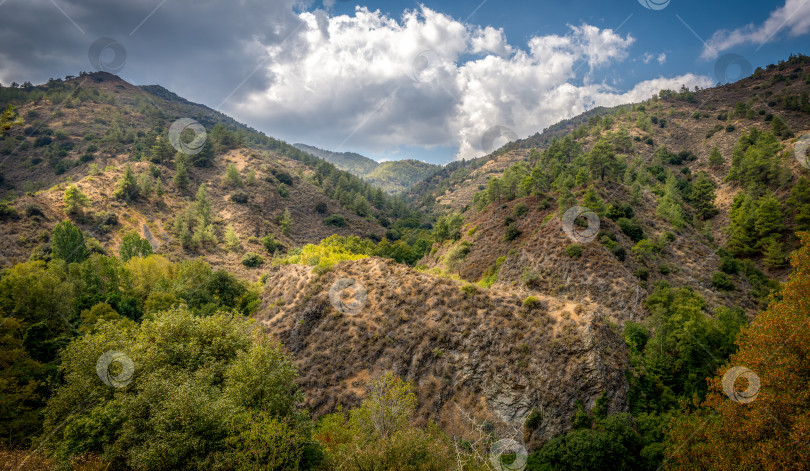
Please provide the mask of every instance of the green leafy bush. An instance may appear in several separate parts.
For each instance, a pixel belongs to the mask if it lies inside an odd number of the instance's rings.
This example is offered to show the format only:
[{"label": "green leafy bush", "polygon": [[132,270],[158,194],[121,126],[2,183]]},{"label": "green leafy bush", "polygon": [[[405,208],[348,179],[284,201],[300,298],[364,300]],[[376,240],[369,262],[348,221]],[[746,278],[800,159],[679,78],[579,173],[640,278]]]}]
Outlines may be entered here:
[{"label": "green leafy bush", "polygon": [[[64,383],[47,406],[45,428],[50,437],[49,445],[58,461],[64,463],[87,453],[99,454],[115,468],[129,467],[145,470],[174,469],[298,469],[305,455],[312,447],[307,416],[300,412],[301,395],[296,384],[297,372],[291,358],[246,318],[229,314],[198,316],[186,309],[163,312],[140,324],[101,321],[95,331],[73,341],[63,352]],[[122,371],[116,362],[108,366],[110,374],[119,374],[132,381],[115,388],[103,383],[96,374],[96,361],[110,350],[122,352],[135,369]]]},{"label": "green leafy bush", "polygon": [[247,204],[249,198],[248,197],[247,193],[240,191],[233,193],[230,197],[231,201],[238,204]]},{"label": "green leafy bush", "polygon": [[720,290],[727,291],[734,290],[734,285],[732,281],[728,277],[725,273],[721,272],[714,272],[711,280],[712,286]]},{"label": "green leafy bush", "polygon": [[644,234],[643,230],[639,224],[633,220],[628,218],[619,218],[616,222],[624,233],[634,242],[636,243],[644,238]]},{"label": "green leafy bush", "polygon": [[542,306],[542,302],[536,297],[532,296],[529,296],[524,300],[523,305],[526,308],[531,310],[538,309]]},{"label": "green leafy bush", "polygon": [[518,228],[516,223],[513,222],[506,225],[505,230],[504,237],[504,241],[508,242],[512,241],[518,237],[522,233]]},{"label": "green leafy bush", "polygon": [[339,214],[333,214],[323,219],[324,224],[330,226],[339,227],[343,227],[347,224],[344,216]]},{"label": "green leafy bush", "polygon": [[262,244],[268,252],[272,254],[280,250],[284,250],[284,245],[277,241],[272,233],[265,235],[265,237],[260,240]]},{"label": "green leafy bush", "polygon": [[260,255],[253,252],[248,252],[244,254],[241,260],[242,265],[247,266],[245,267],[251,268],[258,267],[264,263],[264,259]]},{"label": "green leafy bush", "polygon": [[584,251],[584,247],[580,244],[571,244],[566,247],[564,252],[568,257],[573,258],[579,258]]}]

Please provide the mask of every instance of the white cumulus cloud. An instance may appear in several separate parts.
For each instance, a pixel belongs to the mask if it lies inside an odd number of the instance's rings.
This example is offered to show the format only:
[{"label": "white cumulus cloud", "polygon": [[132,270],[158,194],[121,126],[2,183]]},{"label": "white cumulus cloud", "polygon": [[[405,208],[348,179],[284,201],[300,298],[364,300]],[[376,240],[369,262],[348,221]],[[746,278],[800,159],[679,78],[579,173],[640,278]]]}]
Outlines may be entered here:
[{"label": "white cumulus cloud", "polygon": [[[644,81],[623,93],[610,86],[604,76],[609,67],[626,59],[635,38],[586,24],[570,25],[566,34],[531,37],[525,49],[509,43],[502,30],[465,24],[423,6],[404,12],[400,20],[364,7],[357,7],[353,15],[330,16],[322,11],[299,13],[299,18],[306,23],[302,33],[284,43],[267,48],[269,86],[229,104],[226,110],[247,121],[290,139],[337,150],[355,149],[374,154],[394,153],[401,148],[449,146],[458,149],[457,158],[485,155],[482,135],[495,126],[504,126],[523,138],[556,122],[600,105],[609,106],[648,98],[660,89],[711,85],[710,78],[690,75]],[[655,58],[663,64],[665,54]]]},{"label": "white cumulus cloud", "polygon": [[758,26],[751,24],[732,30],[722,30],[715,32],[707,42],[701,56],[708,59],[716,58],[720,53],[738,45],[748,43],[763,44],[768,42],[784,29],[793,37],[805,34],[810,31],[810,3],[806,0],[786,0],[785,5],[771,12],[768,19],[762,24]]}]

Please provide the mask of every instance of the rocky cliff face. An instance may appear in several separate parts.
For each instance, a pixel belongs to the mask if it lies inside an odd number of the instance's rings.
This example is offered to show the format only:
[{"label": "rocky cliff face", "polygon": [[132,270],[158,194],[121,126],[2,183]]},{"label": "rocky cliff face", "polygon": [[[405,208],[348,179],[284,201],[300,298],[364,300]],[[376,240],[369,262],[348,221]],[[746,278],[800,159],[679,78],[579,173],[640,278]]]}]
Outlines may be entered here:
[{"label": "rocky cliff face", "polygon": [[[410,269],[383,259],[372,258],[342,263],[326,274],[316,274],[304,266],[276,266],[268,276],[263,305],[254,317],[291,350],[298,363],[308,406],[319,414],[335,410],[338,405],[355,406],[362,400],[366,380],[390,370],[417,385],[420,418],[435,420],[452,435],[468,436],[478,424],[487,421],[503,434],[519,431],[530,449],[569,429],[579,400],[589,410],[603,393],[609,412],[620,412],[626,408],[627,385],[624,374],[628,365],[621,337],[604,319],[604,311],[546,296],[535,305],[524,306],[523,299],[514,294],[492,291]],[[542,413],[543,420],[535,430],[524,430],[523,422],[534,409]],[[332,286],[342,287],[348,278],[355,281],[345,292],[356,292],[343,301]],[[362,285],[365,295],[356,291]]]}]

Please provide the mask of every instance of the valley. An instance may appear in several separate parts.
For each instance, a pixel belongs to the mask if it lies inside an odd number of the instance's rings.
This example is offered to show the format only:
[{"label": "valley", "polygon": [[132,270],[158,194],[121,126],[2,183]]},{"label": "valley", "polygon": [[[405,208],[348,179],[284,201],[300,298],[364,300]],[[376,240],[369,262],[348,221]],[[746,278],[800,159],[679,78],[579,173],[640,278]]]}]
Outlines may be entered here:
[{"label": "valley", "polygon": [[[642,102],[592,110],[476,159],[456,161],[441,167],[414,160],[379,163],[360,155],[287,144],[158,86],[135,86],[110,73],[98,72],[21,87],[0,87],[0,103],[12,118],[0,137],[0,325],[3,459],[20,469],[309,469],[491,469],[487,456],[498,439],[520,444],[509,452],[526,460],[525,469],[716,469],[725,455],[705,450],[726,445],[748,469],[776,469],[776,455],[796,469],[806,469],[806,430],[807,329],[810,210],[810,176],[805,155],[810,127],[810,58],[797,54],[730,84],[704,89],[665,90]],[[730,409],[720,376],[741,360],[762,376],[762,400],[745,409]],[[775,417],[782,427],[756,422],[748,437],[705,433],[684,441],[705,416],[716,413],[725,420]],[[128,383],[115,388],[98,382],[97,358],[106,351],[125,352],[133,363]],[[747,451],[747,441],[760,440],[762,453]],[[764,367],[774,357],[780,367]]]}]

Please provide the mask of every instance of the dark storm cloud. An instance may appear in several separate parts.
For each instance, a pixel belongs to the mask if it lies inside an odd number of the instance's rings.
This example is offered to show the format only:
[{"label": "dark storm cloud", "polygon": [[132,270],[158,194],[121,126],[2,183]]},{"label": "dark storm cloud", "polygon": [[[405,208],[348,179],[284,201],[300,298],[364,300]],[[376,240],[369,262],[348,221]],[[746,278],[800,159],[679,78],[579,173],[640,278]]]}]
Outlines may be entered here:
[{"label": "dark storm cloud", "polygon": [[293,46],[301,21],[293,11],[295,0],[273,0],[269,1],[159,0],[108,1],[102,0],[6,0],[0,7],[0,80],[4,83],[30,81],[40,83],[51,77],[59,77],[93,69],[88,56],[88,50],[93,42],[101,37],[109,37],[120,43],[126,50],[126,63],[118,74],[129,81],[139,84],[159,83],[189,99],[217,105],[244,81],[230,99],[235,99],[253,90],[266,89],[270,84],[266,69],[259,66],[268,59],[265,47],[287,40]]}]

